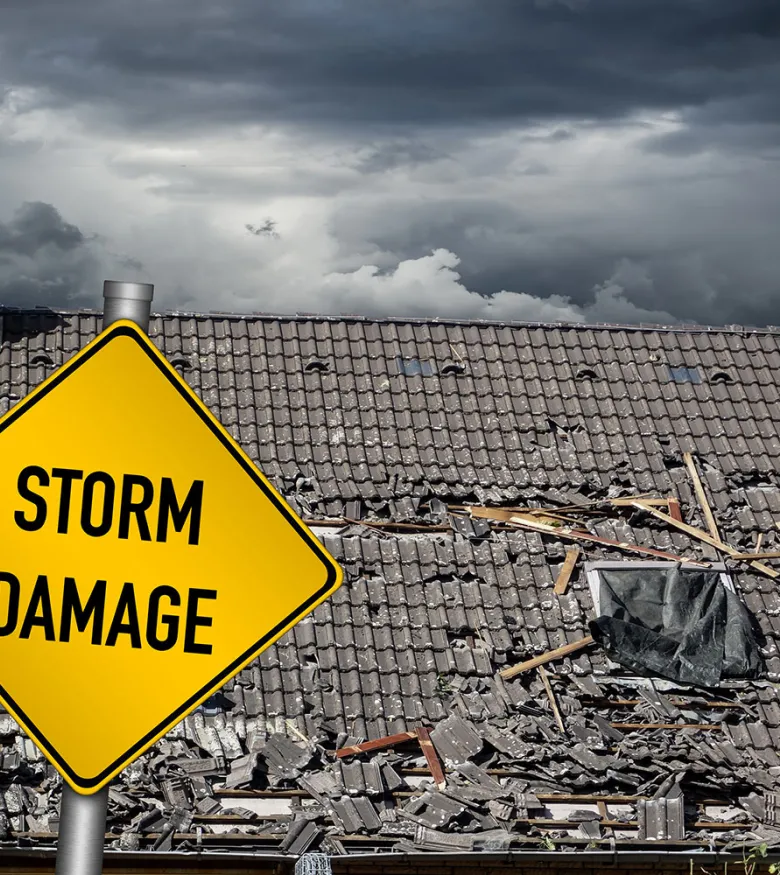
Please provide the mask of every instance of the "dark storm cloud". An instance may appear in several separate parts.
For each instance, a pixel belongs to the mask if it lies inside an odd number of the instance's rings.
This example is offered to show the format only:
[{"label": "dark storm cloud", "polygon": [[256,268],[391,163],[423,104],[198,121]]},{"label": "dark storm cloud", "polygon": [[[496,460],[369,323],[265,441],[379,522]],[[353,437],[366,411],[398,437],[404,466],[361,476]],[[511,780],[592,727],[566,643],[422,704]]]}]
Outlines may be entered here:
[{"label": "dark storm cloud", "polygon": [[88,306],[97,296],[100,262],[90,250],[90,243],[77,226],[65,221],[52,205],[38,202],[24,203],[7,223],[0,223],[0,305],[13,306]]},{"label": "dark storm cloud", "polygon": [[44,247],[52,246],[64,252],[69,252],[83,245],[86,241],[80,230],[75,226],[66,222],[55,208],[48,204],[37,202],[24,204],[15,214],[11,222],[7,224],[0,224],[0,256],[10,254],[33,255]]},{"label": "dark storm cloud", "polygon": [[[562,296],[588,313],[629,313],[629,309],[595,310],[600,288],[621,289],[637,312],[668,312],[692,322],[780,323],[780,249],[774,240],[780,220],[780,5],[774,0],[284,0],[137,0],[0,0],[0,77],[18,108],[51,107],[76,113],[98,140],[110,128],[112,144],[230,138],[233,125],[252,124],[290,138],[290,165],[252,177],[213,164],[170,164],[153,148],[110,157],[110,172],[126,180],[144,179],[145,192],[165,203],[247,203],[246,221],[236,222],[237,234],[268,237],[261,220],[272,199],[317,198],[328,203],[334,242],[345,265],[375,264],[388,276],[399,262],[446,248],[460,257],[459,272],[467,288],[488,296],[507,289],[544,298]],[[70,300],[95,282],[95,250],[73,226],[39,206],[0,228],[0,300]],[[583,156],[583,176],[596,164],[587,135],[624,137],[629,123],[643,135],[611,157],[632,167],[625,171],[600,168],[590,189],[563,166]],[[0,158],[16,162],[25,146],[4,141],[0,130]],[[316,158],[323,143],[344,162]],[[285,224],[279,245],[296,245]],[[653,128],[661,111],[674,121]],[[483,144],[513,132],[500,147]],[[312,289],[312,307],[324,300]],[[23,89],[22,103],[8,89]],[[256,248],[270,258],[265,241]]]},{"label": "dark storm cloud", "polygon": [[609,119],[640,109],[698,109],[709,113],[721,100],[763,97],[751,105],[763,121],[778,119],[780,6],[769,0],[595,0],[585,3],[514,0],[425,0],[411,4],[384,0],[289,0],[274,4],[245,0],[229,2],[82,0],[66,2],[3,3],[1,37],[5,80],[47,87],[52,103],[87,101],[115,118],[143,127],[173,128],[184,123],[202,125],[230,122],[366,125],[372,127],[501,125],[548,118]]}]

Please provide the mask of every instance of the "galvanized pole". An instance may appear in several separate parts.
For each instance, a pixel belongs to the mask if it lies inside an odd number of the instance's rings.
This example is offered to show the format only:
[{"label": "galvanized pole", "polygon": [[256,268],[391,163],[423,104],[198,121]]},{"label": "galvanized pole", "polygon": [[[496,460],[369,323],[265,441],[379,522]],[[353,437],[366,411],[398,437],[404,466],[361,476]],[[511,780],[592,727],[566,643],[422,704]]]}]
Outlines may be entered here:
[{"label": "galvanized pole", "polygon": [[[108,786],[90,796],[79,794],[63,783],[58,837],[55,875],[102,875],[103,857],[108,801]],[[143,331],[148,332],[149,320],[154,288],[151,284],[105,281],[103,291],[104,304],[103,319],[103,330],[119,319],[127,319],[136,323]]]}]

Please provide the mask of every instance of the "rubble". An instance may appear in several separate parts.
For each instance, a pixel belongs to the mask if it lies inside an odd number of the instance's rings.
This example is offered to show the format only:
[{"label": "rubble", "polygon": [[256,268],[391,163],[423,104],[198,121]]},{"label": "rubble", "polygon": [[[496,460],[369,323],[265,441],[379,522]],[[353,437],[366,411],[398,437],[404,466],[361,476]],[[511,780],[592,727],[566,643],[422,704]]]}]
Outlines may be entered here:
[{"label": "rubble", "polygon": [[[110,791],[107,847],[125,850],[244,850],[283,855],[499,851],[639,847],[733,848],[760,840],[780,844],[780,653],[780,604],[772,562],[780,552],[780,446],[762,387],[777,393],[771,380],[689,390],[657,380],[647,350],[677,349],[677,335],[646,331],[614,343],[613,330],[265,319],[241,320],[157,316],[151,328],[169,354],[190,346],[193,383],[346,570],[344,587],[115,779]],[[729,680],[707,689],[625,673],[586,635],[595,610],[581,561],[634,561],[648,558],[708,569],[723,560],[760,633],[764,673],[759,680]],[[51,847],[57,838],[60,780],[8,714],[0,714],[0,847]],[[466,373],[427,377],[386,372],[384,344],[424,344],[417,330],[454,338],[464,350]],[[6,315],[1,355],[8,381],[27,380],[27,359],[50,334],[8,340],[12,317]],[[580,394],[569,372],[575,357],[591,367],[606,356],[617,378]],[[691,340],[721,345],[706,355],[725,355],[727,342],[764,356],[754,335],[716,333]],[[339,374],[297,366],[325,355],[316,344],[330,344],[327,360],[350,362]],[[79,345],[94,330],[76,315]],[[623,356],[643,378],[625,378]]]}]

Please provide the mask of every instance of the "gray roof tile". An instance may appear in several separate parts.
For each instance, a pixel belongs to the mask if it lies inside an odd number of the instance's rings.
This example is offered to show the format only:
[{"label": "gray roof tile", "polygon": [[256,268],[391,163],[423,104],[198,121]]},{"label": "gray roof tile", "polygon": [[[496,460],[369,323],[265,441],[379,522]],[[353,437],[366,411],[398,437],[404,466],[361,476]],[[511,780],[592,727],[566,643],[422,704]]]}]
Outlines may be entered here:
[{"label": "gray roof tile", "polygon": [[[687,521],[702,524],[679,453],[698,452],[702,474],[726,538],[749,547],[760,530],[768,540],[780,513],[778,377],[780,334],[766,332],[527,326],[334,319],[183,316],[154,316],[150,336],[169,356],[188,359],[185,378],[270,477],[307,516],[363,514],[361,519],[428,520],[427,501],[437,496],[447,503],[544,504],[540,490],[614,487],[618,474],[627,491],[677,492]],[[314,735],[324,727],[374,737],[425,722],[438,723],[459,711],[502,733],[507,719],[517,719],[493,682],[497,668],[583,636],[593,610],[587,585],[575,577],[565,596],[553,596],[552,586],[566,546],[536,534],[470,528],[466,533],[387,533],[355,526],[325,542],[347,571],[344,587],[242,673],[233,695],[236,713],[254,719],[288,718]],[[97,334],[99,320],[95,314],[1,312],[0,412],[33,388],[55,367]],[[759,781],[775,781],[780,706],[772,689],[748,721],[725,723],[727,742],[707,737],[708,751],[728,769],[752,759]],[[780,680],[780,599],[774,582],[741,573],[736,580],[766,639],[769,679]],[[632,524],[605,521],[596,527],[603,535],[701,555],[683,533],[669,532],[631,517]],[[608,670],[600,653],[588,650],[554,665],[556,690],[564,702],[581,702],[566,684],[566,675]],[[467,363],[464,375],[398,375],[395,356],[428,359],[438,368],[454,351]],[[699,386],[670,381],[666,364],[699,366],[704,380]],[[530,708],[547,704],[533,674],[506,688],[522,690]],[[528,716],[536,749],[553,743],[557,731]],[[361,829],[377,829],[366,799],[361,798]],[[331,365],[327,374],[303,369],[315,356]],[[588,547],[592,558],[627,555]],[[734,382],[714,382],[715,370],[728,370]],[[564,782],[566,767],[549,763],[546,768]],[[653,755],[672,759],[678,755],[660,745]],[[443,746],[464,743],[457,732]],[[597,375],[578,375],[584,365]],[[307,492],[295,483],[308,477]]]}]

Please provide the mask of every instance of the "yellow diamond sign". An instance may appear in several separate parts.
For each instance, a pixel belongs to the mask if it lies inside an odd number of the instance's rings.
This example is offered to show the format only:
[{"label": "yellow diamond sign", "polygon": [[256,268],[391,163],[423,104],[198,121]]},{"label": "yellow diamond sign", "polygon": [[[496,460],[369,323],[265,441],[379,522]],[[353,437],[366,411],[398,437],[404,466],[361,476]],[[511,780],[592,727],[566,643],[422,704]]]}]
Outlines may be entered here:
[{"label": "yellow diamond sign", "polygon": [[77,793],[95,792],[337,588],[342,576],[338,565],[140,329],[123,320],[112,325],[0,419],[0,699]]}]

